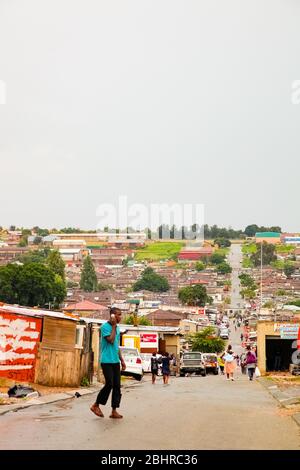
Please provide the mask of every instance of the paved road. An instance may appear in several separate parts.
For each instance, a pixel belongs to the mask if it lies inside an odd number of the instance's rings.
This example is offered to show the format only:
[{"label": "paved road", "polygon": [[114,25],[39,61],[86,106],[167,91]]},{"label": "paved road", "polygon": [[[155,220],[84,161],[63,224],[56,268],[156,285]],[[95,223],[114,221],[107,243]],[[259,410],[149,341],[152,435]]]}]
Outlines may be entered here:
[{"label": "paved road", "polygon": [[232,244],[230,252],[228,256],[228,261],[232,268],[231,283],[232,281],[231,296],[231,303],[230,308],[236,308],[234,309],[242,308],[244,303],[242,298],[240,294],[240,284],[239,275],[241,266],[240,262],[242,259],[241,245],[237,244]]},{"label": "paved road", "polygon": [[239,376],[235,382],[228,382],[221,376],[209,375],[205,378],[201,377],[171,378],[170,386],[164,386],[160,380],[153,387],[148,376],[142,383],[137,383],[123,390],[122,410],[125,419],[114,421],[108,418],[109,406],[105,407],[105,419],[97,418],[88,410],[94,396],[83,397],[40,407],[34,407],[2,416],[0,420],[0,449],[148,449],[300,449],[299,429],[294,421],[285,412],[278,408],[277,403],[258,382],[250,382],[243,376]]}]

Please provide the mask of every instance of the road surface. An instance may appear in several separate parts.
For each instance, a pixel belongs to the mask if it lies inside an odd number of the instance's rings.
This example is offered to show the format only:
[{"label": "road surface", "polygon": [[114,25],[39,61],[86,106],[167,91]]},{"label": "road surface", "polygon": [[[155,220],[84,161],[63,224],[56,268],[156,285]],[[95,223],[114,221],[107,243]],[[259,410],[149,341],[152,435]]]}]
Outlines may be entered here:
[{"label": "road surface", "polygon": [[232,244],[231,247],[230,252],[228,256],[228,261],[232,268],[231,281],[232,284],[231,289],[231,304],[229,308],[234,309],[238,309],[243,308],[244,302],[240,294],[240,282],[239,277],[241,266],[240,261],[242,260],[242,256],[241,245],[237,244]]},{"label": "road surface", "polygon": [[85,449],[105,450],[126,449],[130,450],[147,449],[300,449],[299,428],[287,413],[278,407],[276,402],[258,382],[249,382],[246,377],[237,374],[236,382],[226,381],[223,376],[219,376],[171,378],[170,385],[164,386],[161,379],[153,387],[149,377],[123,390],[122,406],[123,420],[112,420],[108,418],[110,410],[109,405],[104,408],[105,418],[98,418],[88,410],[95,396],[90,396],[73,399],[49,405],[33,407],[4,415],[0,419],[0,449]]}]

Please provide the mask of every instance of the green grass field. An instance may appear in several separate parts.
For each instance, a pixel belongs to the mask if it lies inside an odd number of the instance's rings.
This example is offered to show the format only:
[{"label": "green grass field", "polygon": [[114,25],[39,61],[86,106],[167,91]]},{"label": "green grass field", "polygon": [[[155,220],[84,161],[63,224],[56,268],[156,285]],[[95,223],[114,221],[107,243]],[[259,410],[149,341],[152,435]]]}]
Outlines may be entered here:
[{"label": "green grass field", "polygon": [[154,242],[148,244],[143,248],[137,250],[135,257],[137,261],[157,261],[169,259],[178,254],[183,246],[184,246],[184,242]]},{"label": "green grass field", "polygon": [[246,255],[248,255],[256,253],[257,249],[256,245],[255,243],[252,243],[248,244],[244,244],[242,247],[242,253]]}]

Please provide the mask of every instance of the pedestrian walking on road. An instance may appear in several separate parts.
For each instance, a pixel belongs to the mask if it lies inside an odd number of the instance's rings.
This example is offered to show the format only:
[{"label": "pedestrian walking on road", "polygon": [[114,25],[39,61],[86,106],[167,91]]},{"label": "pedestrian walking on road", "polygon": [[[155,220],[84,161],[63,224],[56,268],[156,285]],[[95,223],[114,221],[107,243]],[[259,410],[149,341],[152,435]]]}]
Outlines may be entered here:
[{"label": "pedestrian walking on road", "polygon": [[121,399],[121,380],[120,361],[121,363],[122,371],[126,369],[125,361],[123,359],[119,348],[120,340],[120,331],[118,325],[120,323],[122,314],[120,310],[121,309],[113,308],[110,311],[110,320],[102,325],[101,330],[101,356],[100,354],[101,365],[105,380],[105,384],[98,394],[96,401],[90,408],[93,413],[100,417],[105,417],[99,405],[104,405],[107,403],[109,396],[112,390],[112,400],[111,402],[112,410],[110,418],[119,419],[124,417],[117,412],[117,408],[119,408]]},{"label": "pedestrian walking on road", "polygon": [[244,338],[243,333],[241,333],[240,337],[241,339],[241,343],[243,340],[243,336]]},{"label": "pedestrian walking on road", "polygon": [[227,349],[226,353],[224,353],[223,358],[225,362],[225,371],[227,380],[231,380],[234,381],[234,374],[235,366],[234,355],[233,351],[230,346],[230,349]]},{"label": "pedestrian walking on road", "polygon": [[225,364],[224,360],[222,356],[219,356],[218,359],[218,364],[220,369],[221,375],[224,375],[224,368]]},{"label": "pedestrian walking on road", "polygon": [[167,351],[165,353],[162,358],[162,367],[163,381],[165,385],[167,385],[169,381],[170,371],[170,357]]},{"label": "pedestrian walking on road", "polygon": [[151,361],[151,366],[152,380],[152,384],[155,384],[156,378],[158,374],[159,366],[158,359],[155,352],[152,354]]},{"label": "pedestrian walking on road", "polygon": [[253,378],[257,362],[257,358],[255,353],[251,350],[251,346],[247,346],[246,361],[246,365],[249,378],[250,381],[253,381]]}]

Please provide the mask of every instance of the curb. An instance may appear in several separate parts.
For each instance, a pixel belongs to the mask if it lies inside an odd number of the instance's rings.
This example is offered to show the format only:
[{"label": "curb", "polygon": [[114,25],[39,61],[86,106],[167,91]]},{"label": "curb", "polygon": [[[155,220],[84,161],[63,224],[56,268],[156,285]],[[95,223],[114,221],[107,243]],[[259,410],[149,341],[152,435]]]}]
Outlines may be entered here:
[{"label": "curb", "polygon": [[[267,379],[262,377],[257,379],[257,380],[270,394],[277,401],[281,407],[285,407],[286,408],[290,405],[296,404],[300,404],[300,397],[292,397],[283,392],[281,392],[279,388],[272,379]],[[298,425],[300,428],[300,413],[297,412],[291,416]]]},{"label": "curb", "polygon": [[73,398],[75,398],[75,393],[78,392],[82,396],[90,395],[98,391],[98,388],[93,387],[88,389],[75,389],[69,392],[60,393],[48,395],[41,396],[38,398],[33,399],[29,402],[24,402],[21,404],[4,405],[0,407],[0,416],[10,412],[15,412],[22,409],[28,408],[32,406],[44,405],[54,403],[59,401],[66,400]]},{"label": "curb", "polygon": [[[94,385],[90,387],[86,388],[80,388],[65,392],[40,396],[29,401],[18,404],[6,405],[0,406],[0,416],[10,412],[16,412],[20,410],[34,406],[45,405],[57,402],[59,401],[68,400],[75,397],[76,392],[80,393],[81,396],[85,396],[93,394],[99,392],[99,388],[104,384],[100,383],[96,386]],[[121,385],[124,389],[132,387],[132,383]]]}]

